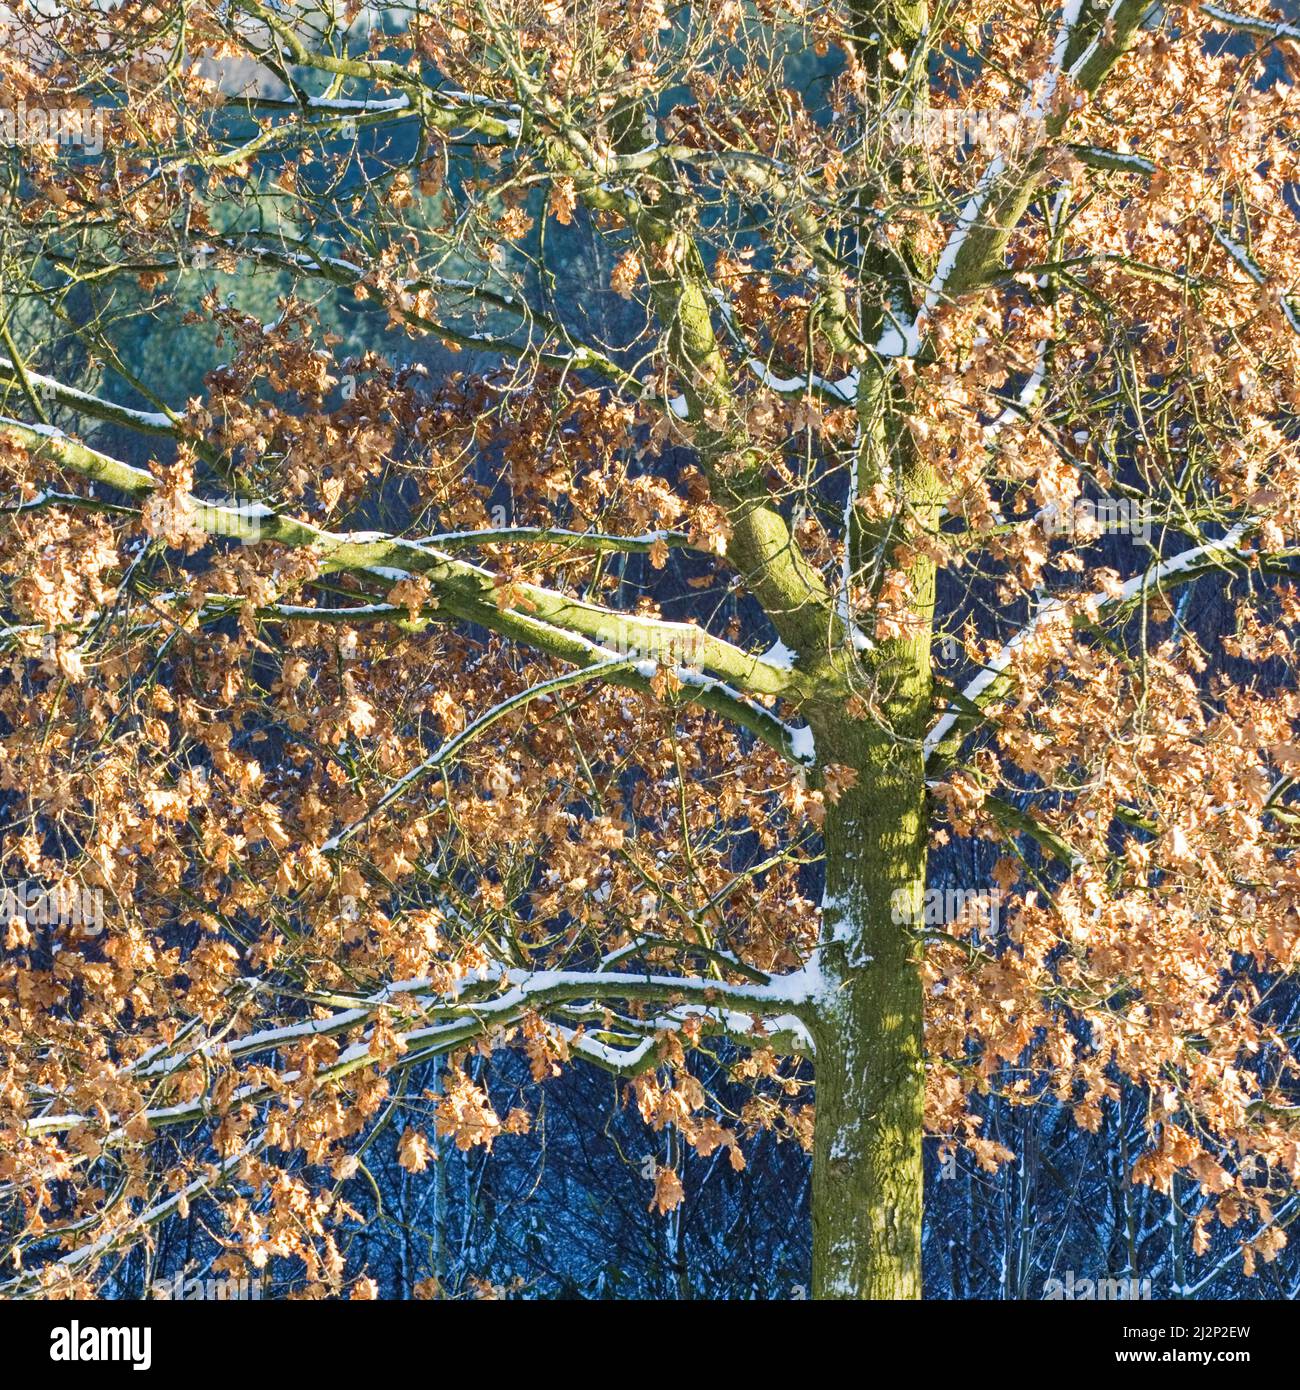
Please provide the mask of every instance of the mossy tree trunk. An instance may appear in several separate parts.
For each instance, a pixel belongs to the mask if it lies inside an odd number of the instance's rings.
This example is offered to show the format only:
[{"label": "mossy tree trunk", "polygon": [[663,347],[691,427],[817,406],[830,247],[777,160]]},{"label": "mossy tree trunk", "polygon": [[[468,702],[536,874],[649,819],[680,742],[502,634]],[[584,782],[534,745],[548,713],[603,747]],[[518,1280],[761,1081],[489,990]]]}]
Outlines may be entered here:
[{"label": "mossy tree trunk", "polygon": [[918,964],[920,944],[915,928],[924,894],[928,835],[924,762],[920,741],[929,704],[929,617],[933,588],[932,567],[912,579],[923,581],[924,631],[895,644],[877,669],[894,684],[881,712],[892,727],[839,720],[818,739],[834,759],[858,770],[858,783],[828,807],[825,828],[826,870],[820,1001],[816,1024],[816,1118],[812,1192],[814,1297],[822,1298],[917,1298],[921,1297],[922,1149],[924,1099],[923,1000]]},{"label": "mossy tree trunk", "polygon": [[[850,766],[859,774],[854,786],[828,805],[824,830],[826,861],[820,1004],[815,1028],[817,1097],[812,1186],[813,1288],[815,1298],[914,1299],[922,1296],[923,1131],[924,1117],[923,1000],[915,923],[924,897],[928,835],[923,739],[931,711],[930,653],[935,592],[935,565],[920,555],[904,566],[912,597],[904,634],[840,662],[843,685],[856,690],[868,717],[853,719],[846,701],[813,718],[821,760]],[[937,525],[936,481],[917,456],[905,423],[905,400],[891,364],[872,359],[859,374],[859,431],[852,485],[857,496],[884,483],[893,503],[886,516],[865,521],[851,505],[846,518],[845,586],[875,588],[894,564],[904,514]],[[880,102],[923,107],[928,87],[924,54],[928,7],[923,0],[856,0],[855,29]],[[862,290],[873,284],[879,296],[863,298],[860,329],[867,342],[876,339],[892,311],[908,313],[917,269],[909,247],[864,246],[859,271]],[[895,50],[916,58],[901,77],[888,56]],[[880,170],[886,182],[898,177],[906,152],[894,151],[898,167]]]}]

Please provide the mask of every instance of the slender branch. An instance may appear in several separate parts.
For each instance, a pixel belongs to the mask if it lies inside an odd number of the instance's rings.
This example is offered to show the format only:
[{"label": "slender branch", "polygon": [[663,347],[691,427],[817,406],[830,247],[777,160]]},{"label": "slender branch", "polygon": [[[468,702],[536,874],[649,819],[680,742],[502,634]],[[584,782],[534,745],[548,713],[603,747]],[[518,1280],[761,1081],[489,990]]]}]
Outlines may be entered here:
[{"label": "slender branch", "polygon": [[404,795],[417,783],[432,772],[445,771],[462,749],[483,731],[511,713],[538,699],[585,682],[628,670],[636,664],[635,658],[620,658],[596,663],[536,684],[498,703],[443,744],[434,754],[399,778],[368,811],[336,834],[321,849],[322,854],[334,853],[387,807]]},{"label": "slender branch", "polygon": [[[551,1005],[600,1000],[649,1001],[676,1007],[687,1003],[709,1010],[735,1005],[759,1017],[787,1014],[801,1023],[810,1015],[811,991],[802,974],[771,978],[766,986],[681,977],[555,970],[533,972],[515,969],[502,974],[505,992],[496,998],[456,1004],[436,999],[431,1006],[444,1020],[396,1033],[399,1051],[388,1066],[401,1070],[434,1056],[443,1055]],[[224,1040],[218,1045],[242,1057],[275,1050],[311,1036],[331,1035],[357,1028],[388,1002],[364,1009],[352,1009],[316,1023],[267,1030],[245,1039]],[[112,1119],[109,1141],[124,1137],[127,1120],[143,1120],[157,1129],[213,1116],[212,1103],[206,1095],[177,1104],[148,1109],[135,1116]],[[313,1074],[318,1082],[338,1081],[379,1061],[367,1036],[345,1048],[336,1060]],[[45,1115],[26,1121],[27,1135],[54,1134],[101,1123],[85,1115]],[[274,1085],[258,1082],[234,1090],[229,1105],[252,1103],[276,1095],[276,1088],[300,1079],[297,1071],[281,1074]],[[202,1047],[176,1064],[206,1054]]]},{"label": "slender branch", "polygon": [[[1154,565],[1128,580],[1115,592],[1099,591],[1073,601],[1081,612],[1071,620],[1076,627],[1088,627],[1095,619],[1089,615],[1103,611],[1120,612],[1154,593],[1163,592],[1210,572],[1257,561],[1258,554],[1241,546],[1253,525],[1244,521],[1232,526],[1223,537],[1198,545]],[[960,743],[979,719],[971,713],[1001,697],[1010,688],[1011,678],[1006,673],[1017,651],[1045,625],[1067,612],[1066,601],[1051,596],[1043,600],[1029,621],[1019,629],[960,693],[960,707],[947,712],[926,736],[927,767],[931,769],[954,756]]]}]

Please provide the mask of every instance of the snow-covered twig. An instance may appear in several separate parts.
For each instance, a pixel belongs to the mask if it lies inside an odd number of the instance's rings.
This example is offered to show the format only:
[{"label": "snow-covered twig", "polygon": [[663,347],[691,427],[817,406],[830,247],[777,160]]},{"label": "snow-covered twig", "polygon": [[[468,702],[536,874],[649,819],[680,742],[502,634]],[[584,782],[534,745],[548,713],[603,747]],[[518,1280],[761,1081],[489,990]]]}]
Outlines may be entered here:
[{"label": "snow-covered twig", "polygon": [[[1097,591],[1081,601],[1083,607],[1093,610],[1125,605],[1149,590],[1159,590],[1171,579],[1206,562],[1236,554],[1250,526],[1246,521],[1233,526],[1223,537],[1192,548],[1157,564],[1130,579],[1114,592]],[[1042,626],[1065,611],[1065,601],[1054,597],[1045,597],[1029,621],[1012,636],[961,692],[963,706],[976,705],[1011,662],[1017,651],[1037,633]],[[925,738],[924,747],[927,758],[942,743],[963,716],[964,709],[954,709],[944,715]]]}]

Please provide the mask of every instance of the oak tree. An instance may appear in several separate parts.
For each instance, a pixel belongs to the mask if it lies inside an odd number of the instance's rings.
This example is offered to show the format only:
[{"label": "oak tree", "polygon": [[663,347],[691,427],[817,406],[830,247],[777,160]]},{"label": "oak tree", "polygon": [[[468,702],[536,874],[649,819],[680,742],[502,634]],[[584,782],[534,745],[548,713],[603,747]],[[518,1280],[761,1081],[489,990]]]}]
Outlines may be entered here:
[{"label": "oak tree", "polygon": [[[374,1131],[402,1113],[401,1166],[426,1173],[441,1138],[463,1149],[529,1141],[530,1107],[494,1096],[475,1060],[516,1048],[540,1083],[570,1064],[614,1071],[647,1125],[741,1169],[751,1135],[766,1129],[812,1150],[813,1293],[821,1297],[919,1297],[925,1135],[993,1170],[1014,1155],[982,1131],[970,1097],[1062,1101],[1086,1129],[1131,1085],[1148,1101],[1133,1181],[1195,1186],[1197,1251],[1229,1231],[1249,1269],[1282,1250],[1300,1179],[1294,1033],[1279,1019],[1299,949],[1294,641],[1300,513],[1296,29],[1261,5],[887,0],[423,0],[409,4],[69,0],[49,12],[13,8],[0,61],[12,107],[1,176],[1,863],[8,896],[0,974],[0,1172],[9,1292],[83,1293],[161,1220],[215,1194],[231,1274],[297,1259],[311,1295],[346,1284],[336,1233]],[[958,849],[983,870],[955,912],[938,911],[927,864]],[[698,1081],[692,1057],[718,1047],[751,1097],[733,1114]],[[1226,596],[1236,633],[1207,648],[1185,603],[1192,592]],[[660,1165],[645,1180],[656,1211],[681,1203],[691,1168]],[[408,1096],[403,1078],[430,1058],[445,1064],[437,1087]]]}]

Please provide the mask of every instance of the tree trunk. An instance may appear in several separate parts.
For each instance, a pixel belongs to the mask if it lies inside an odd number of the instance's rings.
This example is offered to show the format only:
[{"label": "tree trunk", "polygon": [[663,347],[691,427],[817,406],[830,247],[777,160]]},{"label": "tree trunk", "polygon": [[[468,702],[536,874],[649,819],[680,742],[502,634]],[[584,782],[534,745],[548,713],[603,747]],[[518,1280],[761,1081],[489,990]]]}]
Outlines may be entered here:
[{"label": "tree trunk", "polygon": [[861,784],[828,810],[826,829],[827,937],[821,955],[823,990],[816,1042],[816,1112],[812,1196],[814,1297],[915,1299],[921,1296],[922,1149],[924,1086],[922,1051],[922,989],[916,963],[916,946],[908,924],[894,919],[914,915],[924,890],[924,782],[919,755],[905,761],[896,748],[894,767],[867,769]]},{"label": "tree trunk", "polygon": [[[923,740],[931,709],[931,648],[936,568],[924,554],[914,553],[905,570],[912,594],[908,632],[875,647],[851,677],[868,715],[855,720],[844,705],[811,713],[820,762],[846,764],[858,773],[856,785],[828,803],[824,827],[825,889],[820,963],[822,986],[816,1024],[816,1120],[813,1168],[813,1296],[823,1298],[921,1298],[924,1091],[923,994],[918,965],[928,843],[927,800]],[[910,451],[901,450],[891,441],[889,392],[885,389],[859,404],[864,426],[859,468],[866,479],[882,476],[880,461],[893,451],[911,507],[937,525],[935,480]],[[865,527],[848,538],[854,550],[890,554],[891,532]]]}]

